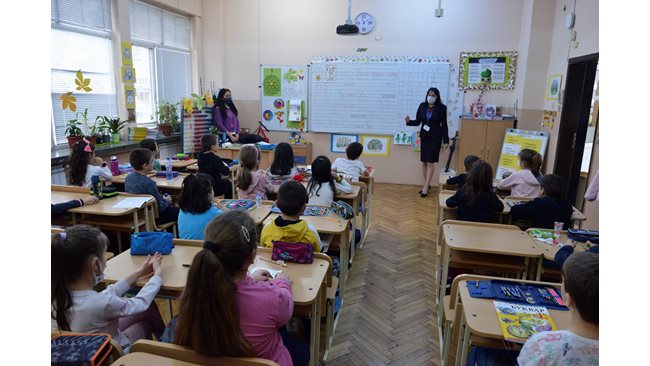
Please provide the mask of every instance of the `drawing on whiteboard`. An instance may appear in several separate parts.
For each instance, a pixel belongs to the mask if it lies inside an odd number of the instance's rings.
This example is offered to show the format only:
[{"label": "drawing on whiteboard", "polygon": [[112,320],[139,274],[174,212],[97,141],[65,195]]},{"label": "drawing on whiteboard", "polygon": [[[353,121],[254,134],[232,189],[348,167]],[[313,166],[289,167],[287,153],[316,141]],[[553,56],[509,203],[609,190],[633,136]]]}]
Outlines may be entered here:
[{"label": "drawing on whiteboard", "polygon": [[265,110],[263,113],[263,118],[265,121],[269,121],[273,119],[273,112],[269,110]]},{"label": "drawing on whiteboard", "polygon": [[284,112],[282,111],[278,111],[274,113],[277,119],[278,119],[280,123],[283,123],[284,121]]},{"label": "drawing on whiteboard", "polygon": [[283,77],[288,83],[297,82],[298,80],[302,80],[304,79],[304,75],[303,70],[301,70],[297,71],[292,68],[289,68],[287,72],[284,73]]},{"label": "drawing on whiteboard", "polygon": [[326,68],[326,81],[336,81],[336,66],[334,65],[327,65]]},{"label": "drawing on whiteboard", "polygon": [[284,101],[282,99],[278,98],[279,99],[275,99],[274,103],[274,107],[277,109],[282,109],[285,105]]},{"label": "drawing on whiteboard", "polygon": [[281,69],[279,68],[265,68],[264,71],[263,88],[263,92],[264,96],[281,96],[281,79],[280,81]]}]

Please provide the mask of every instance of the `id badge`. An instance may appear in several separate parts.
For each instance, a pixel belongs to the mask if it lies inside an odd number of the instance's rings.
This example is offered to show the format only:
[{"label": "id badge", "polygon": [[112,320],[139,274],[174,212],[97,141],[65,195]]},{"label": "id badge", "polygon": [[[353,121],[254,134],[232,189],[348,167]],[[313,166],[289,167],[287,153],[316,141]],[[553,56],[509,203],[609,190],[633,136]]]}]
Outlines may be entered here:
[{"label": "id badge", "polygon": [[423,130],[427,132],[429,132],[430,128],[428,125],[423,125]]}]

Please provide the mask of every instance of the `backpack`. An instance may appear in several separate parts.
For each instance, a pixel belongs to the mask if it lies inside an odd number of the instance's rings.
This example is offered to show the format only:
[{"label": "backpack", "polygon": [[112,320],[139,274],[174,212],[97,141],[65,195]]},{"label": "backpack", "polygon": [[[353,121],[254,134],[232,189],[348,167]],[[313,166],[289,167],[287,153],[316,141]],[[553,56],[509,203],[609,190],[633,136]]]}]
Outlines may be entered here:
[{"label": "backpack", "polygon": [[334,201],[336,202],[332,202],[331,208],[338,216],[344,219],[352,219],[354,216],[354,211],[351,205],[343,201]]}]

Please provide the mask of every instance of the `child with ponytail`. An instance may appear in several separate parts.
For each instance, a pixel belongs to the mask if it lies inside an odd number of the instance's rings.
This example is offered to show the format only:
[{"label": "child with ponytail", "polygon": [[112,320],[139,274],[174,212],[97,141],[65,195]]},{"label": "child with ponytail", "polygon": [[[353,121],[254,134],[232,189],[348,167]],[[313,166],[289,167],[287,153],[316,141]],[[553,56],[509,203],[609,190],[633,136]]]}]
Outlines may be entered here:
[{"label": "child with ponytail", "polygon": [[[84,333],[107,333],[117,340],[125,352],[128,352],[132,343],[139,339],[150,339],[152,333],[158,338],[164,329],[164,323],[153,300],[163,282],[161,265],[162,257],[159,253],[147,258],[136,272],[114,284],[110,285],[102,292],[97,292],[92,288],[103,281],[106,264],[105,256],[108,239],[99,229],[86,225],[76,225],[52,237],[51,250],[51,306],[52,328],[68,331]],[[135,297],[127,298],[121,297],[140,277],[148,275],[153,272],[153,275]]]},{"label": "child with ponytail", "polygon": [[109,181],[113,177],[109,167],[102,159],[94,155],[95,146],[89,142],[85,137],[84,139],[76,143],[72,147],[70,156],[68,161],[66,175],[70,185],[86,187],[91,188],[91,178],[94,176],[99,176]]},{"label": "child with ponytail", "polygon": [[265,171],[259,169],[260,161],[260,152],[254,145],[246,145],[241,148],[239,156],[240,166],[237,176],[237,186],[240,199],[255,199],[258,193],[262,194],[262,199],[267,199],[271,196],[275,196],[274,190],[266,175]]},{"label": "child with ponytail", "polygon": [[519,159],[520,170],[504,178],[504,179],[497,183],[497,188],[511,191],[510,195],[516,197],[529,198],[533,199],[539,196],[540,184],[537,177],[542,163],[541,160],[541,155],[534,150],[525,148],[518,153]]},{"label": "child with ponytail", "polygon": [[200,355],[211,357],[222,356],[242,357],[254,356],[271,360],[282,366],[307,364],[309,357],[309,348],[306,342],[300,343],[289,336],[284,330],[280,330],[291,318],[294,306],[291,288],[292,280],[282,272],[274,279],[270,279],[267,270],[258,270],[251,274],[246,273],[256,258],[257,242],[255,223],[246,211],[234,210],[215,217],[206,228],[203,249],[194,257],[189,270],[185,289],[180,299],[179,314],[166,329],[163,340],[191,348]]}]

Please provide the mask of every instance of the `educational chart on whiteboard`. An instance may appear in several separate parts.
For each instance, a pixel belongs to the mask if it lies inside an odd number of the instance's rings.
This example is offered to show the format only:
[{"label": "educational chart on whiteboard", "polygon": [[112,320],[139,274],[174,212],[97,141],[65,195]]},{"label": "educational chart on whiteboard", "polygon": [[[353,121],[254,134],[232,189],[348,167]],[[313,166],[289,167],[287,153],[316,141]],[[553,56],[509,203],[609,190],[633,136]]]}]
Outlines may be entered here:
[{"label": "educational chart on whiteboard", "polygon": [[419,127],[410,127],[405,125],[404,117],[408,115],[414,119],[419,104],[424,101],[429,87],[439,88],[442,102],[448,105],[448,121],[452,110],[447,103],[450,95],[450,74],[451,66],[448,59],[444,57],[369,56],[314,56],[312,62],[310,72],[309,120],[311,131],[318,132],[393,135],[403,132],[409,134],[419,130]]},{"label": "educational chart on whiteboard", "polygon": [[549,136],[547,132],[534,131],[530,131],[510,128],[506,130],[504,141],[496,173],[494,177],[501,180],[505,172],[513,173],[520,170],[518,158],[518,154],[522,149],[527,148],[537,151],[544,159]]},{"label": "educational chart on whiteboard", "polygon": [[261,89],[260,102],[260,120],[268,129],[277,131],[306,130],[307,119],[308,71],[308,65],[261,65],[260,70]]}]

